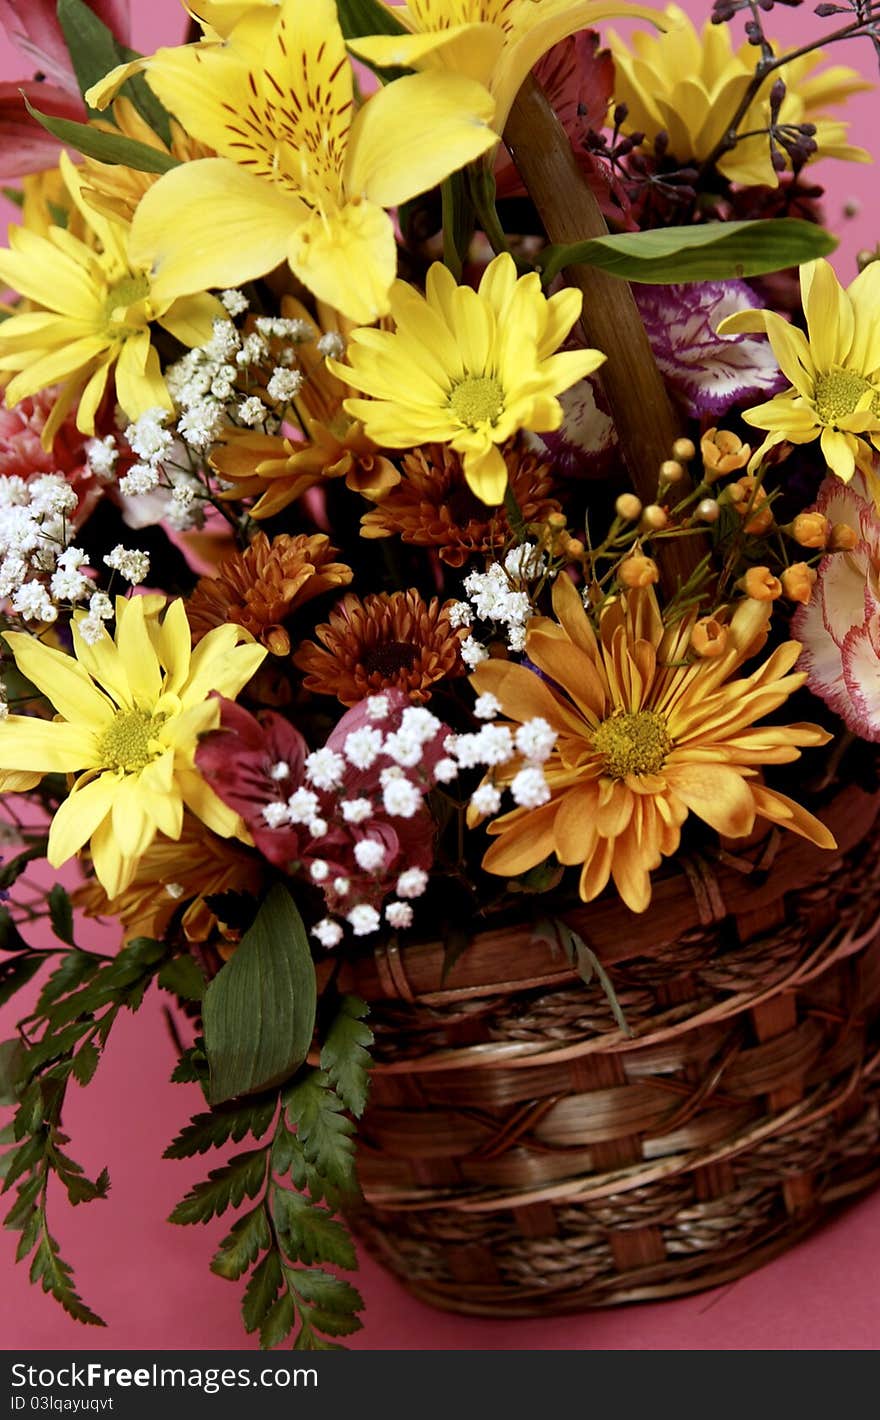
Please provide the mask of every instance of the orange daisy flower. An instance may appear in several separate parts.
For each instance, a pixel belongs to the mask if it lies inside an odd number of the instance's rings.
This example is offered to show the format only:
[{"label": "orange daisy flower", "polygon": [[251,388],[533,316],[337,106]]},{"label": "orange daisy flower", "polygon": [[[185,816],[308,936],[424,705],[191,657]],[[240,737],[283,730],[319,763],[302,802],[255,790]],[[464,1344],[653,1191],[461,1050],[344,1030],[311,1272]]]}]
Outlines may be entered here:
[{"label": "orange daisy flower", "polygon": [[[440,559],[452,567],[460,567],[471,557],[505,547],[511,532],[504,507],[490,507],[481,502],[466,483],[461,456],[447,444],[430,444],[409,452],[401,463],[401,481],[374,500],[379,505],[361,519],[361,536],[371,539],[399,535],[405,543],[437,548]],[[520,441],[512,441],[503,451],[510,486],[525,523],[542,522],[561,505],[549,495],[553,486],[550,466],[525,448]]]},{"label": "orange daisy flower", "polygon": [[[769,603],[744,600],[733,614],[723,655],[692,661],[687,654],[695,613],[666,628],[652,588],[635,590],[613,601],[603,613],[597,637],[571,580],[560,575],[552,594],[555,619],[540,617],[530,621],[525,654],[548,680],[519,664],[490,660],[478,666],[471,680],[478,694],[493,693],[512,726],[540,716],[557,734],[556,746],[544,767],[550,798],[538,808],[519,807],[488,824],[495,841],[483,859],[486,870],[512,878],[554,855],[562,865],[581,865],[580,894],[585,902],[594,899],[612,878],[623,901],[635,912],[645,911],[651,901],[651,872],[678,849],[682,824],[693,813],[721,835],[739,839],[751,834],[757,819],[765,819],[827,849],[835,847],[833,836],[810,812],[762,782],[762,766],[797,760],[801,747],[823,745],[832,737],[813,724],[756,726],[755,722],[779,708],[805,681],[804,673],[790,673],[802,649],[798,642],[787,641],[750,675],[736,675],[745,660],[764,645],[771,609]],[[515,760],[494,778],[497,784],[508,783],[523,764]]]},{"label": "orange daisy flower", "polygon": [[427,603],[416,590],[386,594],[372,594],[363,599],[348,593],[333,611],[327,623],[315,628],[321,646],[307,641],[294,657],[294,664],[306,673],[303,684],[308,691],[334,696],[344,705],[351,706],[368,696],[396,686],[416,704],[430,700],[430,687],[439,680],[464,673],[459,648],[468,631],[451,627],[447,602],[442,608],[437,597]]},{"label": "orange daisy flower", "polygon": [[326,591],[350,583],[353,571],[346,564],[332,560],[336,551],[324,534],[290,536],[282,534],[271,541],[261,532],[245,551],[235,554],[220,565],[216,577],[201,579],[186,606],[194,645],[213,628],[231,622],[243,626],[276,656],[287,656],[290,651],[290,637],[282,624],[297,607]]},{"label": "orange daisy flower", "polygon": [[173,841],[158,835],[140,859],[131,884],[112,901],[96,879],[90,879],[73,893],[72,902],[89,917],[110,917],[122,924],[126,941],[141,935],[161,940],[176,912],[182,909],[181,926],[188,942],[203,943],[222,932],[217,918],[204,899],[227,892],[259,892],[263,875],[261,858],[234,839],[221,839],[189,814],[185,815],[180,839]]}]

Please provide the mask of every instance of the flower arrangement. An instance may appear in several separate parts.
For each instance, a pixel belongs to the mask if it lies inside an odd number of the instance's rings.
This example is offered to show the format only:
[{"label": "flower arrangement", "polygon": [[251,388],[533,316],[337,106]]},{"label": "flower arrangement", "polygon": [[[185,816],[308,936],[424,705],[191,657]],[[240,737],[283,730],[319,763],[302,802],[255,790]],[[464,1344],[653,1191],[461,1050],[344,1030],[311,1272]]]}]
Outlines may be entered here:
[{"label": "flower arrangement", "polygon": [[[97,1323],[50,1231],[47,1187],[55,1177],[76,1204],[107,1192],[66,1153],[64,1091],[91,1080],[115,1020],[154,984],[187,1006],[195,1024],[174,1079],[201,1085],[207,1106],[169,1147],[175,1158],[249,1140],[182,1200],[171,1221],[190,1224],[239,1208],[211,1270],[244,1285],[243,1321],[265,1346],[323,1347],[357,1327],[358,1293],[342,1276],[356,1258],[338,1214],[356,1187],[354,1134],[366,1104],[372,1038],[365,1003],[340,988],[341,967],[379,942],[444,938],[451,972],[475,926],[615,895],[629,921],[648,921],[657,877],[686,852],[746,851],[773,830],[833,850],[821,793],[871,770],[868,743],[879,741],[880,263],[870,252],[846,287],[832,270],[813,168],[818,159],[867,161],[836,112],[864,82],[848,67],[825,67],[820,44],[879,31],[871,5],[791,54],[764,33],[771,4],[721,0],[701,33],[679,11],[610,0],[308,0],[199,0],[187,44],[132,58],[125,3],[41,2],[23,11],[16,37],[52,82],[24,86],[14,120],[27,140],[1,159],[23,188],[0,274],[13,293],[0,326],[0,587],[3,653],[0,800],[18,849],[0,868],[4,1000],[51,964],[17,1036],[0,1047],[4,1090],[15,1108],[3,1164],[20,1259],[74,1318]],[[91,919],[118,924],[117,955],[86,947]],[[43,890],[27,871],[43,859],[63,877]],[[628,40],[594,28],[610,18],[635,22]],[[576,967],[590,954],[567,930]]]}]

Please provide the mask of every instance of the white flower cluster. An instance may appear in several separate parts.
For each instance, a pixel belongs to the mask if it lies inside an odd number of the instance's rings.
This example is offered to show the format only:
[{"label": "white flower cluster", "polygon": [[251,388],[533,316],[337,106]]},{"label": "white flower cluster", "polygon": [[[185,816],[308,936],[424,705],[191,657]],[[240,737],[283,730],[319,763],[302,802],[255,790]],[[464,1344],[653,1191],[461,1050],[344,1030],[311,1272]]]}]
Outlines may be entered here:
[{"label": "white flower cluster", "polygon": [[534,717],[520,725],[514,733],[508,725],[491,723],[502,708],[496,698],[489,694],[478,697],[475,708],[478,717],[487,722],[475,733],[448,737],[444,747],[460,769],[484,766],[489,774],[471,796],[470,805],[481,816],[494,816],[501,808],[502,792],[495,780],[494,771],[518,761],[516,772],[511,776],[508,771],[504,776],[514,802],[518,807],[535,808],[549,801],[551,791],[542,767],[555,748],[557,734],[544,718]]},{"label": "white flower cluster", "polygon": [[145,581],[150,572],[150,558],[146,552],[139,550],[130,550],[119,544],[102,559],[106,566],[116,572],[132,585],[138,585]]},{"label": "white flower cluster", "polygon": [[179,531],[201,527],[204,521],[205,490],[199,479],[188,469],[192,461],[183,443],[167,426],[172,416],[163,408],[153,408],[125,429],[125,437],[139,459],[119,481],[119,489],[125,498],[133,500],[125,510],[126,521],[132,526],[139,527],[162,521]]},{"label": "white flower cluster", "polygon": [[[534,544],[524,543],[508,552],[503,562],[493,563],[486,572],[472,572],[465,578],[464,587],[468,599],[454,603],[449,616],[454,627],[473,627],[474,622],[487,623],[503,635],[509,649],[515,652],[524,651],[527,625],[533,613],[533,600],[528,590],[530,584],[546,574],[547,562]],[[472,670],[490,654],[485,644],[472,631],[462,644],[462,659]]]},{"label": "white flower cluster", "polygon": [[27,481],[15,475],[0,479],[0,599],[26,621],[50,623],[56,621],[60,607],[83,602],[93,590],[93,584],[81,569],[88,568],[88,557],[82,550],[71,545],[74,528],[70,520],[77,507],[77,494],[60,474],[44,474]]}]

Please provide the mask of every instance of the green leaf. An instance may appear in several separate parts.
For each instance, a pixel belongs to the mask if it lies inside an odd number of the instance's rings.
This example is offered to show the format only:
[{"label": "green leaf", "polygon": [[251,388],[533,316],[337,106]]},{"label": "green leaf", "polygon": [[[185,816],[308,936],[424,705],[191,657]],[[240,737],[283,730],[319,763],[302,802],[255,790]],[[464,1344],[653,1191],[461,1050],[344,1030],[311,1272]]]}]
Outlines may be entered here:
[{"label": "green leaf", "polygon": [[204,1086],[208,1078],[208,1062],[201,1042],[197,1042],[182,1053],[170,1077],[173,1083],[196,1083]]},{"label": "green leaf", "polygon": [[48,903],[51,926],[56,936],[62,941],[71,946],[75,946],[73,934],[74,930],[73,907],[69,896],[62,884],[56,882],[48,896]]},{"label": "green leaf", "polygon": [[544,285],[548,284],[569,265],[592,265],[624,280],[650,284],[685,283],[748,277],[786,269],[829,254],[837,247],[837,239],[817,224],[798,219],[782,218],[763,220],[707,223],[699,226],[662,228],[650,231],[609,235],[566,246],[558,245],[545,248],[539,260]]},{"label": "green leaf", "polygon": [[363,1307],[363,1301],[358,1291],[348,1283],[320,1269],[305,1270],[285,1268],[284,1275],[291,1290],[296,1296],[302,1310],[310,1324],[331,1335],[347,1335],[361,1328],[361,1323],[355,1313]]},{"label": "green leaf", "polygon": [[337,8],[340,26],[346,40],[381,34],[395,35],[408,33],[403,24],[378,0],[338,0]]},{"label": "green leaf", "polygon": [[554,946],[560,945],[585,984],[589,985],[595,976],[606,997],[617,1025],[628,1036],[632,1034],[610,978],[595,952],[584,942],[583,938],[559,918],[543,918],[537,923],[532,940],[544,940]]},{"label": "green leaf", "polygon": [[234,955],[208,986],[203,1005],[205,1044],[211,1071],[209,1098],[213,1104],[259,1091],[287,1080],[305,1060],[313,1035],[317,999],[315,973],[304,925],[289,893],[279,884],[272,888],[250,930],[246,933]]},{"label": "green leaf", "polygon": [[19,1036],[0,1042],[0,1105],[15,1105],[18,1101],[23,1080],[26,1074],[26,1063],[27,1051]]},{"label": "green leaf", "polygon": [[92,1041],[85,1041],[77,1052],[73,1059],[72,1073],[79,1084],[84,1087],[90,1083],[96,1071],[100,1058],[100,1052]]},{"label": "green leaf", "polygon": [[207,1222],[214,1216],[221,1214],[231,1206],[239,1206],[246,1197],[255,1198],[265,1183],[266,1167],[266,1155],[264,1150],[254,1150],[234,1157],[226,1164],[210,1172],[207,1180],[194,1186],[172,1212],[169,1222],[182,1225]]},{"label": "green leaf", "polygon": [[[138,52],[123,46],[84,0],[58,0],[57,15],[82,95],[118,65],[141,57]],[[151,128],[167,143],[170,139],[169,114],[150,89],[141,74],[127,80],[119,93],[130,100]],[[95,110],[88,109],[91,116],[98,116]]]},{"label": "green leaf", "polygon": [[0,888],[7,889],[13,885],[31,862],[43,858],[47,847],[48,839],[44,838],[31,845],[0,868]]},{"label": "green leaf", "polygon": [[40,968],[44,959],[37,953],[20,956],[6,962],[0,963],[0,1006],[5,1004],[30,981]]},{"label": "green leaf", "polygon": [[141,172],[163,174],[181,164],[179,160],[169,154],[118,133],[112,133],[74,121],[43,114],[24,99],[29,114],[59,141],[86,156],[108,165],[123,165]]},{"label": "green leaf", "polygon": [[354,1148],[352,1137],[354,1126],[344,1113],[342,1101],[330,1086],[327,1073],[314,1069],[286,1092],[284,1101],[290,1123],[295,1126],[306,1159],[322,1177],[341,1190],[350,1191],[355,1185]]},{"label": "green leaf", "polygon": [[29,952],[33,950],[21,934],[8,906],[1,906],[0,911],[0,951],[12,953],[17,952]]},{"label": "green leaf", "polygon": [[265,1350],[272,1348],[286,1339],[293,1327],[296,1317],[295,1301],[289,1292],[285,1292],[272,1305],[266,1315],[260,1328],[260,1347]]},{"label": "green leaf", "polygon": [[263,1202],[237,1220],[229,1233],[222,1241],[219,1249],[209,1265],[212,1272],[229,1280],[238,1280],[262,1252],[271,1246],[272,1238]]},{"label": "green leaf", "polygon": [[355,1116],[360,1117],[366,1105],[369,1086],[368,1070],[370,1065],[369,1049],[373,1042],[373,1032],[362,1022],[369,1013],[368,1005],[355,996],[347,995],[342,998],[339,1011],[328,1032],[320,1057],[321,1066],[343,1103]]},{"label": "green leaf", "polygon": [[270,1127],[277,1105],[277,1098],[275,1094],[265,1101],[246,1101],[238,1105],[222,1107],[196,1115],[165,1150],[164,1157],[180,1159],[206,1153],[212,1148],[221,1146],[230,1139],[237,1143],[249,1133],[258,1139]]},{"label": "green leaf", "polygon": [[157,978],[158,986],[185,1000],[201,1001],[206,987],[205,977],[200,967],[193,957],[187,954],[173,958],[164,964]]},{"label": "green leaf", "polygon": [[38,1016],[45,1013],[53,1004],[91,979],[101,967],[102,958],[77,948],[63,955],[61,962],[48,978],[43,987],[34,1012]]},{"label": "green leaf", "polygon": [[326,1208],[318,1206],[302,1195],[277,1186],[273,1196],[273,1217],[278,1235],[284,1251],[289,1258],[303,1263],[328,1262],[347,1269],[356,1269],[357,1261],[354,1245],[345,1227]]},{"label": "green leaf", "polygon": [[273,1249],[254,1270],[246,1288],[242,1304],[242,1314],[246,1331],[250,1333],[258,1329],[262,1324],[282,1285],[282,1273],[280,1260],[277,1251]]},{"label": "green leaf", "polygon": [[105,1326],[104,1321],[86,1306],[73,1287],[71,1267],[60,1256],[56,1240],[50,1236],[47,1230],[43,1229],[42,1237],[31,1264],[30,1277],[32,1283],[40,1282],[44,1291],[52,1294],[73,1319],[88,1325]]}]

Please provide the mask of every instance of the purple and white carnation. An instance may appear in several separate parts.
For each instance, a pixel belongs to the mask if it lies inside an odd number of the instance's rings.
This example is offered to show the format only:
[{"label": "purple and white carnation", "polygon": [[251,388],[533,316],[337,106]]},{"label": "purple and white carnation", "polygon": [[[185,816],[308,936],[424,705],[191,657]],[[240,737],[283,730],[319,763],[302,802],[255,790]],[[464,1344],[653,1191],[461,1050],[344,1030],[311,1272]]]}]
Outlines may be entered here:
[{"label": "purple and white carnation", "polygon": [[717,326],[729,314],[763,305],[750,285],[737,279],[728,281],[664,286],[634,285],[635,296],[657,363],[672,394],[679,399],[689,416],[721,416],[735,406],[769,398],[787,384],[765,335],[717,335]]}]

